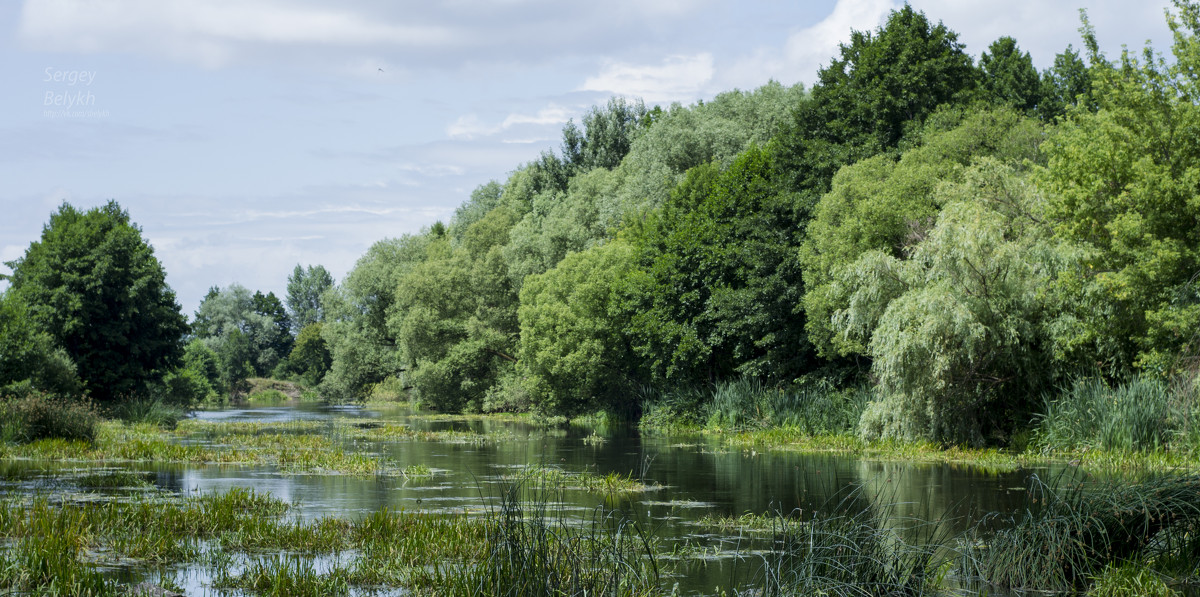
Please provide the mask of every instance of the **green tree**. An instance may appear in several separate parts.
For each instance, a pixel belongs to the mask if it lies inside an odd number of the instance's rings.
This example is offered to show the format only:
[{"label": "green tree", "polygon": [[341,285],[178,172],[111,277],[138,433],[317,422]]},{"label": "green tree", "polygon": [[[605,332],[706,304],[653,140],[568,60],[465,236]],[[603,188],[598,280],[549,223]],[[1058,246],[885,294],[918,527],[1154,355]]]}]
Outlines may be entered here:
[{"label": "green tree", "polygon": [[242,380],[252,375],[267,376],[287,353],[283,351],[289,344],[281,338],[287,335],[288,323],[278,317],[284,310],[274,295],[264,296],[259,292],[253,295],[244,286],[233,284],[227,288],[208,295],[201,303],[196,313],[197,326],[194,330],[196,336],[202,338],[218,355],[223,377],[223,384],[228,388],[234,387]]},{"label": "green tree", "polygon": [[1039,106],[1042,100],[1043,86],[1028,52],[1021,53],[1014,38],[1005,36],[992,43],[988,50],[981,55],[979,67],[982,72],[982,83],[983,91],[991,101],[1012,106],[1021,111],[1030,112]]},{"label": "green tree", "polygon": [[679,381],[714,381],[738,372],[753,376],[789,379],[808,367],[807,343],[803,337],[803,314],[795,308],[802,296],[800,271],[795,257],[807,213],[792,194],[778,192],[776,171],[769,151],[752,146],[724,170],[713,164],[691,169],[663,210],[630,238],[638,249],[639,265],[647,275],[633,277],[631,333],[635,348],[661,380]]},{"label": "green tree", "polygon": [[904,138],[919,132],[923,121],[941,105],[968,100],[977,86],[977,72],[956,35],[940,23],[933,25],[924,14],[907,5],[893,13],[877,32],[852,31],[850,43],[840,45],[840,56],[820,70],[809,100],[798,105],[793,125],[781,138],[784,150],[780,155],[780,170],[790,173],[792,188],[815,199],[828,190],[830,182],[839,168],[898,146]]},{"label": "green tree", "polygon": [[298,263],[288,279],[286,300],[287,310],[291,328],[290,333],[298,334],[300,330],[311,324],[324,321],[324,311],[321,301],[322,295],[333,286],[333,278],[322,265],[302,267]]},{"label": "green tree", "polygon": [[851,294],[846,306],[832,316],[839,332],[867,346],[881,399],[863,414],[861,429],[866,437],[895,437],[977,445],[1005,438],[1004,434],[1027,424],[1032,407],[1030,397],[1043,390],[1052,373],[1044,334],[1047,306],[1042,293],[1062,262],[1046,224],[1044,201],[1030,183],[1010,166],[986,158],[966,172],[961,182],[941,185],[936,192],[943,207],[934,226],[913,248],[909,258],[902,260],[881,250],[867,251],[841,273],[839,281]]},{"label": "green tree", "polygon": [[846,308],[850,297],[845,286],[836,281],[866,251],[878,251],[897,259],[907,259],[916,244],[925,238],[942,208],[941,196],[934,192],[940,183],[958,180],[973,160],[990,155],[1007,164],[1019,165],[1041,160],[1037,148],[1044,136],[1041,124],[1007,108],[975,112],[944,110],[930,120],[921,145],[904,153],[898,162],[887,156],[876,156],[843,168],[834,179],[831,191],[823,196],[816,207],[799,254],[807,291],[803,299],[809,339],[824,358],[867,353],[869,335],[860,339],[838,332],[832,324],[834,311]]},{"label": "green tree", "polygon": [[1079,106],[1094,111],[1096,106],[1092,96],[1091,74],[1087,66],[1072,46],[1068,45],[1065,51],[1056,56],[1053,66],[1042,73],[1042,99],[1037,111],[1042,119],[1049,122],[1061,117],[1072,107]]},{"label": "green tree", "polygon": [[148,383],[160,378],[178,362],[187,325],[174,294],[165,281],[165,273],[139,229],[114,200],[104,206],[81,212],[65,202],[45,226],[40,240],[31,244],[24,256],[8,264],[13,270],[10,293],[27,306],[30,319],[68,353],[89,393],[102,402],[145,392]]},{"label": "green tree", "polygon": [[401,373],[402,365],[395,335],[389,327],[389,313],[394,313],[396,295],[400,281],[411,269],[425,260],[432,235],[422,234],[383,240],[373,244],[341,283],[325,293],[322,298],[326,319],[321,332],[333,359],[330,368],[321,385],[321,394],[337,401],[364,398],[371,386]]},{"label": "green tree", "polygon": [[299,372],[305,383],[310,386],[315,386],[321,382],[332,364],[332,357],[322,336],[323,323],[315,322],[305,326],[297,337],[294,348],[288,358],[292,368]]},{"label": "green tree", "polygon": [[264,296],[260,291],[256,291],[252,298],[254,310],[257,314],[264,315],[272,320],[276,328],[275,340],[270,346],[275,353],[282,356],[290,352],[293,343],[292,330],[292,323],[288,314],[281,301],[271,291]]},{"label": "green tree", "polygon": [[24,305],[17,300],[11,292],[0,293],[0,395],[17,383],[26,382],[36,389],[57,394],[69,395],[81,391],[81,386],[74,364],[63,349],[55,345],[50,335],[38,328],[30,318]]},{"label": "green tree", "polygon": [[618,166],[628,152],[639,131],[647,113],[640,99],[632,102],[619,97],[610,98],[605,108],[593,107],[582,118],[583,130],[579,129],[571,119],[563,130],[562,159],[575,171],[586,171],[596,168],[612,169]]},{"label": "green tree", "polygon": [[520,292],[520,366],[532,403],[543,412],[568,416],[599,409],[627,411],[632,388],[638,379],[638,363],[625,332],[630,320],[621,294],[628,286],[627,277],[632,274],[635,263],[635,250],[625,242],[615,240],[581,252],[571,253],[556,266],[543,274],[530,276]]},{"label": "green tree", "polygon": [[1078,268],[1058,279],[1059,295],[1065,306],[1056,331],[1060,358],[1083,367],[1122,373],[1135,367],[1166,373],[1177,367],[1180,353],[1194,351],[1195,330],[1200,329],[1200,223],[1200,106],[1196,105],[1200,92],[1200,11],[1196,3],[1178,1],[1169,23],[1175,35],[1172,64],[1146,50],[1142,61],[1125,51],[1118,63],[1109,63],[1100,55],[1093,31],[1085,27],[1085,39],[1090,55],[1095,113],[1081,107],[1070,111],[1058,134],[1045,143],[1049,161],[1039,180],[1048,197],[1057,233],[1084,256]]},{"label": "green tree", "polygon": [[456,248],[446,236],[429,241],[426,260],[413,266],[397,283],[395,303],[390,311],[389,326],[397,339],[409,379],[423,405],[442,411],[494,408],[498,399],[494,393],[501,380],[509,376],[516,362],[517,318],[517,296],[505,265],[502,248],[508,241],[516,217],[502,206],[470,226]]}]

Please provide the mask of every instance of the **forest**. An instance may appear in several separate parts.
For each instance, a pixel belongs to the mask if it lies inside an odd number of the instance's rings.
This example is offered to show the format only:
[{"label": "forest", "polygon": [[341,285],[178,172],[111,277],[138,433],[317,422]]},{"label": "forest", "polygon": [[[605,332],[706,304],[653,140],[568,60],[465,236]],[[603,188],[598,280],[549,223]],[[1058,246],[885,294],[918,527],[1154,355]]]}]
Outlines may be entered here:
[{"label": "forest", "polygon": [[1069,44],[1042,73],[1011,36],[998,39],[974,58],[945,25],[905,5],[874,31],[855,31],[808,88],[771,83],[688,105],[647,106],[637,99],[614,98],[563,127],[561,146],[474,190],[447,222],[375,243],[337,284],[323,266],[295,266],[285,300],[237,285],[211,289],[189,324],[140,230],[116,202],[84,213],[64,203],[13,269],[0,303],[0,383],[8,406],[86,397],[99,405],[157,402],[187,406],[243,390],[248,377],[291,379],[330,401],[399,398],[441,412],[528,412],[565,419],[599,414],[654,427],[799,426],[813,433],[853,433],[865,439],[921,440],[947,445],[1101,444],[1126,448],[1200,447],[1196,383],[1200,302],[1200,14],[1195,3],[1179,1],[1167,16],[1175,41],[1165,56],[1151,48],[1105,57],[1084,13],[1079,50]]}]

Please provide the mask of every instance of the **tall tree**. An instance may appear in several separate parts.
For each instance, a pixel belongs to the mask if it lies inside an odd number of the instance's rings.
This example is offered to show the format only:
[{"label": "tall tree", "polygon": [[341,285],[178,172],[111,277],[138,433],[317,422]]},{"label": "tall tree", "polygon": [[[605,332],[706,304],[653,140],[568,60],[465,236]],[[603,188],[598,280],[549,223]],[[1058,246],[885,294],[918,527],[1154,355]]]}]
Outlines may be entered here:
[{"label": "tall tree", "polygon": [[165,281],[165,273],[139,228],[114,200],[104,206],[81,212],[65,202],[45,226],[40,240],[31,244],[24,256],[8,264],[13,270],[11,292],[28,307],[30,317],[69,354],[88,390],[96,398],[104,401],[139,393],[178,362],[187,325],[175,295]]},{"label": "tall tree", "polygon": [[1020,51],[1014,38],[1006,36],[998,39],[981,56],[979,65],[983,75],[983,90],[992,101],[1012,106],[1023,111],[1032,111],[1042,102],[1042,85],[1029,53]]},{"label": "tall tree", "polygon": [[313,323],[322,322],[326,319],[320,297],[333,286],[333,278],[325,268],[321,265],[303,267],[298,263],[288,279],[286,302],[292,334],[298,334],[301,329]]},{"label": "tall tree", "polygon": [[940,23],[932,24],[925,15],[906,4],[902,9],[891,13],[885,25],[876,32],[853,31],[850,43],[840,45],[840,56],[820,71],[809,100],[799,104],[792,128],[781,137],[785,151],[780,154],[782,170],[791,173],[793,187],[813,200],[828,189],[831,180],[840,167],[896,147],[903,138],[919,131],[922,123],[940,105],[969,98],[977,83],[977,72],[954,32]]},{"label": "tall tree", "polygon": [[202,301],[196,314],[196,320],[202,324],[194,329],[194,333],[205,341],[218,355],[225,384],[231,388],[246,377],[254,374],[269,375],[279,360],[288,353],[282,350],[281,336],[287,336],[286,327],[273,316],[259,311],[259,307],[279,313],[283,310],[276,299],[271,307],[267,306],[272,302],[260,293],[252,295],[249,290],[238,284],[232,284],[228,288],[209,295]]}]

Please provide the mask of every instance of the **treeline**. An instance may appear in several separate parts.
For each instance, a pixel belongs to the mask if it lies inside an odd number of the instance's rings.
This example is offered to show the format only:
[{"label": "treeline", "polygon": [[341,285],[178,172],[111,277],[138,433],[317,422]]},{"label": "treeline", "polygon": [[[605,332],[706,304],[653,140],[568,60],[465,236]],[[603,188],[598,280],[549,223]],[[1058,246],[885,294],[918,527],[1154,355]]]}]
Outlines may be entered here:
[{"label": "treeline", "polygon": [[[769,83],[753,91],[732,91],[691,106],[647,107],[616,98],[564,127],[561,147],[474,191],[448,222],[374,244],[338,285],[321,266],[295,269],[284,300],[236,285],[211,289],[189,327],[140,231],[116,203],[84,213],[64,204],[23,257],[12,263],[11,288],[0,296],[0,395],[88,395],[102,402],[149,395],[187,405],[215,394],[233,394],[250,375],[299,379],[334,401],[401,394],[439,411],[532,411],[568,417],[600,410],[634,418],[656,408],[657,419],[709,415],[734,421],[750,412],[793,408],[792,421],[812,420],[794,405],[854,387],[853,413],[821,405],[820,418],[865,435],[964,443],[1003,442],[1046,413],[1091,412],[1107,398],[1082,379],[1140,388],[1175,421],[1195,419],[1195,382],[1200,291],[1200,4],[1178,0],[1167,20],[1175,34],[1170,60],[1149,51],[1106,59],[1084,19],[1082,55],[1069,46],[1040,74],[1012,37],[1000,38],[974,61],[950,30],[906,5],[875,32],[855,32],[809,90]],[[1127,411],[1109,407],[1114,422],[1093,421],[1096,430],[1131,420]],[[1074,437],[1068,414],[1052,424],[1059,437]],[[731,398],[735,385],[765,399],[744,403]],[[1075,396],[1072,407],[1051,407],[1058,394]]]},{"label": "treeline", "polygon": [[818,379],[844,384],[869,379],[874,395],[859,424],[863,434],[979,443],[1022,427],[1042,408],[1041,393],[1077,375],[1119,380],[1139,372],[1164,377],[1191,370],[1200,315],[1200,202],[1197,6],[1181,0],[1169,22],[1176,35],[1172,61],[1150,53],[1106,59],[1085,19],[1083,57],[1070,46],[1041,74],[1012,38],[1000,38],[974,61],[948,28],[906,5],[875,32],[855,32],[809,90],[772,83],[750,92],[733,91],[694,105],[650,108],[617,98],[564,128],[562,147],[516,169],[506,181],[480,186],[446,224],[376,243],[322,302],[327,318],[322,333],[333,359],[321,387],[330,397],[361,398],[380,384],[406,390],[424,406],[440,410],[532,410],[568,416],[600,410],[637,414],[656,389],[704,386],[740,378],[784,388]]},{"label": "treeline", "polygon": [[114,201],[84,212],[65,203],[51,216],[40,237],[21,257],[7,264],[13,269],[8,290],[0,294],[0,441],[25,441],[47,436],[89,437],[100,409],[106,414],[171,424],[187,409],[207,400],[221,400],[245,391],[247,377],[272,376],[315,386],[330,365],[330,355],[321,336],[321,295],[333,285],[333,278],[322,266],[296,267],[289,280],[285,306],[273,293],[250,292],[240,285],[210,289],[190,326],[165,278],[164,270],[127,212]]}]

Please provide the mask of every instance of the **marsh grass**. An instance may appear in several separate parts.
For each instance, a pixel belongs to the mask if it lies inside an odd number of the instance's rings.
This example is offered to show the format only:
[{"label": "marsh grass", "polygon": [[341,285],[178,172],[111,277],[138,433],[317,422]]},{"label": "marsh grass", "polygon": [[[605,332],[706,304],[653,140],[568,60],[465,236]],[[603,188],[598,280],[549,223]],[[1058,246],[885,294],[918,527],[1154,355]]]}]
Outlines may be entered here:
[{"label": "marsh grass", "polygon": [[550,480],[530,475],[504,486],[486,519],[488,549],[479,561],[451,563],[434,567],[422,585],[437,588],[437,593],[445,595],[550,596],[586,596],[593,595],[638,596],[660,593],[659,572],[653,540],[640,524],[622,512],[597,507],[586,520],[569,519],[562,508],[552,506],[562,501],[563,488]]},{"label": "marsh grass", "polygon": [[[426,570],[448,561],[479,561],[489,532],[485,521],[462,514],[438,515],[383,509],[354,521],[330,517],[306,520],[289,515],[289,504],[252,490],[235,488],[223,493],[180,499],[146,498],[79,503],[54,501],[45,496],[22,502],[10,499],[0,505],[0,590],[68,595],[119,594],[122,590],[100,569],[115,564],[154,567],[185,563],[206,568],[220,587],[248,589],[262,594],[343,594],[348,586],[403,586],[411,584]],[[351,564],[341,564],[341,554],[352,554]],[[332,559],[336,565],[317,565]]]},{"label": "marsh grass", "polygon": [[109,412],[110,415],[127,423],[134,424],[142,423],[156,425],[168,429],[174,429],[179,422],[186,417],[187,413],[184,408],[168,403],[157,397],[142,397],[138,398],[126,398],[112,407]]},{"label": "marsh grass", "polygon": [[768,596],[800,595],[907,596],[940,594],[943,590],[947,559],[944,547],[949,540],[948,527],[941,522],[907,518],[896,515],[896,507],[879,498],[867,498],[859,487],[851,487],[840,492],[840,501],[831,503],[828,514],[821,511],[810,512],[777,513],[773,520],[774,546],[764,558],[763,574],[758,584],[759,595]]},{"label": "marsh grass", "polygon": [[525,485],[549,486],[564,489],[578,490],[609,495],[618,494],[639,493],[658,490],[661,486],[646,483],[636,478],[631,474],[624,474],[613,472],[602,474],[585,471],[578,472],[565,470],[551,466],[540,465],[526,469],[519,474],[505,477],[507,482]]},{"label": "marsh grass", "polygon": [[[1122,567],[1139,560],[1186,577],[1196,575],[1195,562],[1200,561],[1200,476],[1151,476],[1135,483],[1127,480],[1098,482],[1088,485],[1062,477],[1049,484],[1033,477],[1029,508],[1013,521],[986,520],[964,537],[960,573],[964,578],[979,578],[986,584],[1014,590],[1071,591],[1085,589],[1096,577],[1104,577],[1111,566]],[[999,523],[1001,530],[989,531]]]},{"label": "marsh grass", "polygon": [[663,392],[649,387],[641,389],[640,398],[644,405],[644,413],[640,425],[643,430],[670,433],[704,430],[741,431],[775,428],[787,429],[794,434],[814,435],[849,434],[855,430],[862,413],[870,399],[870,391],[865,385],[839,389],[828,383],[813,382],[786,386],[770,386],[754,378],[745,377],[719,382],[711,386],[682,387]]},{"label": "marsh grass", "polygon": [[1055,395],[1049,394],[1044,397],[1044,413],[1035,432],[1034,445],[1043,450],[1055,450],[1084,448],[1114,451],[1151,451],[1166,449],[1177,439],[1185,439],[1191,424],[1193,405],[1172,390],[1166,382],[1150,376],[1138,376],[1116,386],[1110,386],[1098,378],[1075,379],[1072,385]]},{"label": "marsh grass", "polygon": [[71,441],[90,442],[95,439],[97,427],[101,419],[95,407],[89,400],[53,395],[34,390],[29,390],[17,396],[0,396],[0,439],[4,444],[17,443],[26,443],[48,438]]}]

